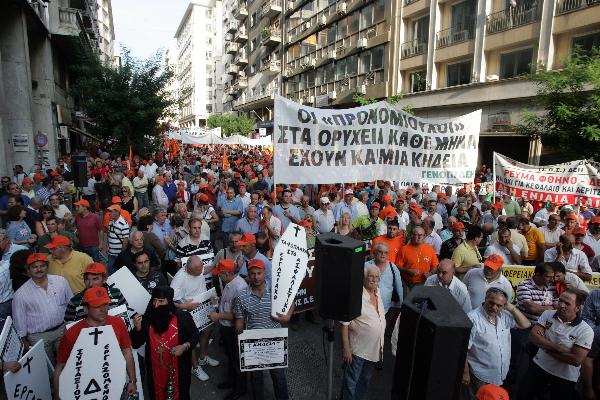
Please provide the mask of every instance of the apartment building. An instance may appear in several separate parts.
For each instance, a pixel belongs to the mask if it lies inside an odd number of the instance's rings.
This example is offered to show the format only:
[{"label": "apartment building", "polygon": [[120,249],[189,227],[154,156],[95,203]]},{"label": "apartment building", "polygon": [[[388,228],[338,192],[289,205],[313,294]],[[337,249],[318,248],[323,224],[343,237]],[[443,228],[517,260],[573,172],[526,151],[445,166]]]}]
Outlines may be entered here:
[{"label": "apartment building", "polygon": [[97,17],[98,35],[99,56],[102,61],[107,64],[115,64],[114,53],[114,42],[115,38],[112,8],[112,4],[111,0],[97,0]]},{"label": "apartment building", "polygon": [[400,52],[397,92],[407,94],[399,105],[411,105],[418,115],[433,118],[449,118],[481,108],[483,112],[480,137],[480,161],[490,163],[493,151],[504,153],[520,161],[538,163],[546,154],[540,143],[515,134],[512,126],[519,121],[523,110],[532,110],[530,100],[536,96],[536,86],[519,77],[540,68],[550,70],[560,68],[568,55],[578,45],[588,49],[600,45],[600,0],[483,0],[478,2],[470,0],[403,0],[399,32]]},{"label": "apartment building", "polygon": [[282,0],[256,0],[248,2],[227,0],[225,4],[225,23],[226,31],[225,52],[228,56],[225,62],[225,73],[229,76],[224,85],[226,106],[224,110],[231,110],[246,113],[257,120],[257,127],[272,129],[273,123],[273,100],[281,84],[281,75],[282,29],[281,22]]},{"label": "apartment building", "polygon": [[177,95],[179,103],[178,120],[180,127],[200,127],[206,125],[206,121],[211,113],[219,111],[222,100],[217,104],[217,99],[223,97],[216,92],[223,89],[218,85],[222,76],[221,53],[222,23],[220,19],[221,11],[221,0],[204,0],[190,2],[175,33],[176,47],[176,64],[175,71],[177,83]]}]

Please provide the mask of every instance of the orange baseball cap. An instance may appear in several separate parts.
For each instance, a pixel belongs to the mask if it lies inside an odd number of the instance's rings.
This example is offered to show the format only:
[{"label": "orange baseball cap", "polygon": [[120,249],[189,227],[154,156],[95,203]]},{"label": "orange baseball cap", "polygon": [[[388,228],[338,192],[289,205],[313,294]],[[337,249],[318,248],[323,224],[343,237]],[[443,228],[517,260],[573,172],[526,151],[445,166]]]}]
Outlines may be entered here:
[{"label": "orange baseball cap", "polygon": [[504,261],[500,255],[496,254],[491,254],[484,262],[484,266],[486,266],[495,271],[496,271],[503,267]]},{"label": "orange baseball cap", "polygon": [[382,196],[382,201],[388,203],[386,202],[391,202],[391,197],[389,195],[386,195]]},{"label": "orange baseball cap", "polygon": [[56,171],[52,170],[54,171],[51,171],[50,176],[55,177],[59,176],[60,174]]},{"label": "orange baseball cap", "polygon": [[27,177],[23,179],[22,182],[24,184],[29,183],[33,183],[33,180],[31,178]]},{"label": "orange baseball cap", "polygon": [[111,203],[114,204],[121,204],[122,202],[121,198],[118,196],[113,196],[111,199]]},{"label": "orange baseball cap", "polygon": [[501,202],[495,202],[492,206],[492,208],[494,208],[502,210],[504,207],[503,203]]},{"label": "orange baseball cap", "polygon": [[101,274],[108,275],[106,267],[103,264],[96,262],[90,264],[85,268],[84,273],[85,274]]},{"label": "orange baseball cap", "polygon": [[376,202],[376,201],[372,203],[370,207],[372,208],[376,207],[374,208],[378,208],[380,209],[381,207],[379,203],[380,202]]},{"label": "orange baseball cap", "polygon": [[465,227],[463,223],[461,222],[456,222],[452,224],[451,228],[455,230],[461,230],[465,229]]},{"label": "orange baseball cap", "polygon": [[231,259],[227,259],[227,258],[219,261],[217,265],[212,271],[212,276],[216,276],[223,272],[231,272],[235,270],[234,261]]},{"label": "orange baseball cap", "polygon": [[310,227],[312,227],[312,225],[310,221],[303,219],[305,220],[300,221],[299,224],[301,226],[305,228]]},{"label": "orange baseball cap", "polygon": [[54,237],[50,243],[44,246],[45,248],[50,249],[60,246],[70,246],[71,244],[70,240],[65,236],[59,235],[58,235]]},{"label": "orange baseball cap", "polygon": [[583,227],[579,226],[578,226],[574,228],[572,232],[573,235],[586,235],[586,231]]},{"label": "orange baseball cap", "polygon": [[248,264],[248,268],[247,266],[248,271],[252,268],[266,269],[263,261],[259,259],[252,259]]},{"label": "orange baseball cap", "polygon": [[95,308],[110,303],[110,298],[107,291],[105,287],[96,287],[92,288],[89,288],[86,290],[82,300],[87,305]]},{"label": "orange baseball cap", "polygon": [[276,192],[279,193],[283,192],[283,188],[281,186],[277,186],[276,188]]},{"label": "orange baseball cap", "polygon": [[82,199],[74,203],[73,204],[77,206],[82,206],[86,208],[89,208],[90,206],[89,202],[85,199]]},{"label": "orange baseball cap", "polygon": [[40,261],[47,262],[48,262],[48,259],[47,254],[43,253],[33,253],[29,255],[26,261],[28,265],[34,264],[32,263]]},{"label": "orange baseball cap", "polygon": [[251,233],[244,233],[242,237],[238,242],[239,245],[241,246],[249,244],[253,244],[256,243],[256,239],[254,235]]},{"label": "orange baseball cap", "polygon": [[208,187],[208,185],[204,183],[199,184],[198,186],[200,189],[204,189]]},{"label": "orange baseball cap", "polygon": [[163,177],[157,177],[156,180],[157,183],[163,182],[164,184],[165,180]]},{"label": "orange baseball cap", "polygon": [[595,216],[591,218],[589,222],[591,224],[600,224],[600,216]]},{"label": "orange baseball cap", "polygon": [[441,200],[443,199],[444,200],[448,199],[448,196],[444,193],[438,193],[437,196],[438,199]]},{"label": "orange baseball cap", "polygon": [[206,202],[208,202],[209,199],[207,195],[203,193],[198,196],[199,201]]},{"label": "orange baseball cap", "polygon": [[409,207],[409,211],[410,210],[414,212],[420,217],[422,216],[423,212],[421,208],[415,203],[410,203]]},{"label": "orange baseball cap", "polygon": [[575,213],[569,213],[571,214],[567,214],[564,218],[567,220],[577,220],[577,217]]},{"label": "orange baseball cap", "polygon": [[507,391],[502,387],[491,384],[487,384],[482,386],[477,390],[476,395],[476,400],[509,400],[509,395]]},{"label": "orange baseball cap", "polygon": [[114,211],[119,211],[119,212],[121,211],[121,207],[118,205],[114,205],[114,204],[112,205],[108,207],[107,206],[107,210]]}]

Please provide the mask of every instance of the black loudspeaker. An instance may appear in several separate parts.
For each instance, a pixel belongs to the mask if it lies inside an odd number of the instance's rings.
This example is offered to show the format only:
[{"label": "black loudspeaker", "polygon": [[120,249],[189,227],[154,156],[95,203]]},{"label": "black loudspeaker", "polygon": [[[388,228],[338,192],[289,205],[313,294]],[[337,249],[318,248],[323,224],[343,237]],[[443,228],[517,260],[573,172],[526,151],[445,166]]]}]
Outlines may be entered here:
[{"label": "black loudspeaker", "polygon": [[72,174],[74,181],[76,187],[82,187],[87,186],[87,160],[85,156],[71,156],[71,164]]},{"label": "black loudspeaker", "polygon": [[365,243],[346,236],[333,233],[326,233],[316,236],[315,253],[316,302],[321,315],[325,318],[340,321],[350,321],[361,315],[365,254],[366,249]]},{"label": "black loudspeaker", "polygon": [[416,286],[402,303],[398,339],[398,344],[391,400],[458,400],[472,323],[448,290],[441,287]]}]

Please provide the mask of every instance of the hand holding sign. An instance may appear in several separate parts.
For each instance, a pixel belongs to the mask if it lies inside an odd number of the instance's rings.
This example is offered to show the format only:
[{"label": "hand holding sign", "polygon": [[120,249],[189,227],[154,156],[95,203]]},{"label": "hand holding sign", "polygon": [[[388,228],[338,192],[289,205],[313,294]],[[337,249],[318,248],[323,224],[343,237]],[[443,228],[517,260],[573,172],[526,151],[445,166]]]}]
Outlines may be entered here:
[{"label": "hand holding sign", "polygon": [[275,247],[273,257],[271,282],[272,288],[272,309],[271,314],[274,320],[279,320],[288,313],[294,302],[295,296],[306,273],[308,258],[307,246],[305,229],[291,222]]}]

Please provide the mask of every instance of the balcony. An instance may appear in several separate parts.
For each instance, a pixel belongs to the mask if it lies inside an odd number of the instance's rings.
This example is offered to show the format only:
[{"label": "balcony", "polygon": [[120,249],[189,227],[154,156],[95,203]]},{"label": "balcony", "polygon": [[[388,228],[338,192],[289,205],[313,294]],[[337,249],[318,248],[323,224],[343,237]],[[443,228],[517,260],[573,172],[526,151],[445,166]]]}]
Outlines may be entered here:
[{"label": "balcony", "polygon": [[78,9],[61,7],[59,9],[59,29],[58,34],[66,36],[79,36],[81,29],[80,27],[81,17]]},{"label": "balcony", "polygon": [[486,30],[487,34],[492,34],[508,30],[540,20],[539,19],[539,12],[536,3],[527,3],[517,7],[513,7],[491,14],[487,16]]},{"label": "balcony", "polygon": [[263,105],[267,105],[273,101],[274,97],[278,92],[278,87],[269,85],[260,90],[256,90],[256,93],[250,95],[242,96],[234,102],[234,108],[241,109],[259,106]]},{"label": "balcony", "polygon": [[248,81],[246,77],[239,77],[238,79],[233,82],[233,90],[236,92],[240,92],[244,89],[248,87]]},{"label": "balcony", "polygon": [[278,60],[265,60],[260,68],[260,72],[263,72],[267,74],[277,74],[281,72],[281,62]]},{"label": "balcony", "polygon": [[234,13],[234,18],[240,21],[243,20],[248,17],[248,13],[247,6],[245,3],[240,3]]},{"label": "balcony", "polygon": [[239,52],[239,54],[235,57],[234,62],[234,64],[240,67],[242,67],[248,64],[248,59],[245,50],[243,50]]},{"label": "balcony", "polygon": [[273,0],[267,0],[263,6],[262,5],[261,14],[261,18],[272,18],[276,16],[281,13],[282,9],[281,1]]},{"label": "balcony", "polygon": [[239,48],[239,46],[237,43],[233,43],[231,42],[226,45],[226,53],[230,54],[234,54],[238,52]]},{"label": "balcony", "polygon": [[239,24],[237,21],[229,21],[226,26],[226,32],[229,33],[234,33],[237,31]]},{"label": "balcony", "polygon": [[262,30],[261,37],[261,44],[268,47],[275,46],[281,44],[281,36],[280,32],[276,31],[276,29],[272,27],[267,27]]},{"label": "balcony", "polygon": [[239,68],[235,65],[227,65],[225,69],[226,74],[232,75],[236,76],[239,72]]},{"label": "balcony", "polygon": [[243,27],[242,27],[235,33],[234,40],[236,42],[242,44],[248,41],[248,34],[245,28]]},{"label": "balcony", "polygon": [[403,43],[401,46],[401,59],[409,58],[418,55],[425,53],[427,50],[427,42],[422,42],[417,39]]},{"label": "balcony", "polygon": [[436,33],[436,49],[438,49],[449,46],[468,41],[474,39],[475,27],[474,20],[464,24],[459,24],[450,28],[445,29]]},{"label": "balcony", "polygon": [[558,2],[556,12],[557,15],[565,14],[582,9],[595,6],[600,5],[600,0],[563,0]]}]

